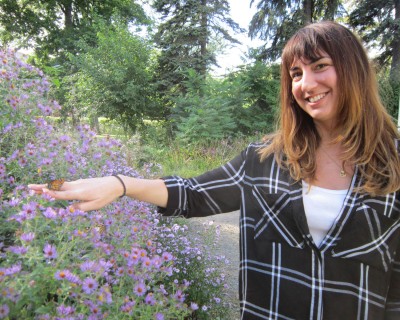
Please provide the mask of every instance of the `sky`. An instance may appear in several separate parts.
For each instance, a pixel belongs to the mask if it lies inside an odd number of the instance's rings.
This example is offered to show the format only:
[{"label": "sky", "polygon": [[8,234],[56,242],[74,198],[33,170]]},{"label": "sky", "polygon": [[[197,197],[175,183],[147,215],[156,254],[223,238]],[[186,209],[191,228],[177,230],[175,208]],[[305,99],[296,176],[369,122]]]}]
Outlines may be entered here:
[{"label": "sky", "polygon": [[231,12],[230,17],[236,22],[243,28],[247,31],[243,34],[234,36],[242,43],[242,45],[231,48],[226,49],[224,53],[220,54],[217,58],[217,61],[221,68],[214,70],[217,75],[220,74],[222,75],[229,71],[234,69],[237,66],[244,63],[241,59],[247,52],[248,47],[254,47],[260,44],[255,41],[251,41],[247,34],[249,24],[251,19],[256,11],[255,4],[250,9],[250,1],[228,0],[230,6]]}]

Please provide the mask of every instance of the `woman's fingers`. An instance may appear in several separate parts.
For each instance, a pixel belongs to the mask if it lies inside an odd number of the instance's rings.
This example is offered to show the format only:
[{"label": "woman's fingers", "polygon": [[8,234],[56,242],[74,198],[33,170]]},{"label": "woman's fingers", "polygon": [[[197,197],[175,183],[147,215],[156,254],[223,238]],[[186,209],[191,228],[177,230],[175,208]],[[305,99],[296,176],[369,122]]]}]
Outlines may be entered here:
[{"label": "woman's fingers", "polygon": [[47,185],[45,184],[30,184],[29,183],[28,188],[32,190],[37,194],[41,194],[43,193],[43,189],[47,187]]},{"label": "woman's fingers", "polygon": [[82,179],[63,183],[58,191],[49,189],[47,184],[32,184],[28,185],[29,188],[38,194],[44,193],[53,198],[59,200],[76,200],[77,202],[73,204],[74,208],[84,211],[87,211],[99,209],[110,203],[118,197],[119,188],[121,188],[120,183],[115,177],[104,177],[100,178]]},{"label": "woman's fingers", "polygon": [[75,209],[87,212],[88,211],[96,210],[100,209],[109,203],[104,203],[97,201],[86,201],[84,202],[76,202],[72,204],[72,207]]}]

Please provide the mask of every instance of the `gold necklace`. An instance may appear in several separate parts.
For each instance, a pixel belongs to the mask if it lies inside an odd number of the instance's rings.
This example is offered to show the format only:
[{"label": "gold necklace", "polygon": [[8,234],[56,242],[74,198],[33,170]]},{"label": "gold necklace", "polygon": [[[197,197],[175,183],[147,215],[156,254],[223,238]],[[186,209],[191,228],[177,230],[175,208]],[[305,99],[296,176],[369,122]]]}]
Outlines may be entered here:
[{"label": "gold necklace", "polygon": [[320,148],[329,158],[340,170],[340,177],[344,178],[345,176],[346,178],[347,174],[344,167],[345,165],[345,161],[342,162],[342,166],[341,166],[329,155],[327,151],[325,151],[320,145]]}]

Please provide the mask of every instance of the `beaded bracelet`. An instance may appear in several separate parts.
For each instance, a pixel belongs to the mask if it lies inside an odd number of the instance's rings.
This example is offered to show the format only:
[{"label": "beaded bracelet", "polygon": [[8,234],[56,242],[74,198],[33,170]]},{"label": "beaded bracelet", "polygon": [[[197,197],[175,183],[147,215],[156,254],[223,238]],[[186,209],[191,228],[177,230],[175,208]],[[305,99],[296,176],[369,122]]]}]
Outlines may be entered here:
[{"label": "beaded bracelet", "polygon": [[116,174],[112,175],[117,178],[121,183],[123,187],[123,194],[119,197],[121,198],[125,196],[126,194],[126,187],[122,179]]}]

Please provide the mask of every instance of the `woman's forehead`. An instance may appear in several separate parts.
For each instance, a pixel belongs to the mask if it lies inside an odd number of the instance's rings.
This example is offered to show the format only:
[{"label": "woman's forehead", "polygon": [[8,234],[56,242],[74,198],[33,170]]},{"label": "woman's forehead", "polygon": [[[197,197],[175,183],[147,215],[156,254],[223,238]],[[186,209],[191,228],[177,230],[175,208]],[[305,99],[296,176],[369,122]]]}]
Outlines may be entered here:
[{"label": "woman's forehead", "polygon": [[310,64],[319,60],[323,58],[330,58],[330,57],[327,53],[323,51],[319,51],[310,56],[308,55],[298,56],[294,56],[290,65],[292,66],[300,63],[306,65]]},{"label": "woman's forehead", "polygon": [[318,51],[299,54],[295,54],[287,60],[288,65],[291,66],[301,63],[307,65],[314,62],[319,60],[322,58],[330,58],[330,55],[326,53],[326,52],[322,50],[318,50]]}]

